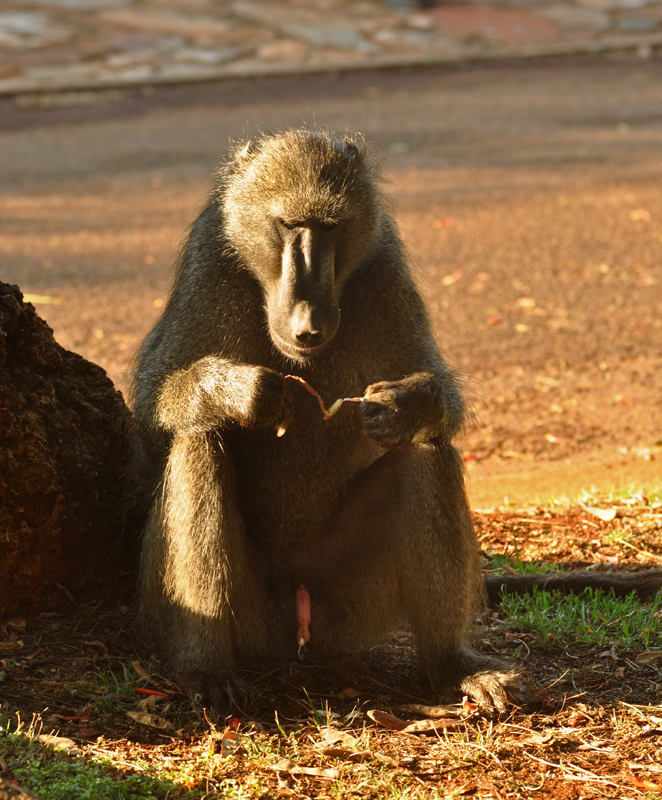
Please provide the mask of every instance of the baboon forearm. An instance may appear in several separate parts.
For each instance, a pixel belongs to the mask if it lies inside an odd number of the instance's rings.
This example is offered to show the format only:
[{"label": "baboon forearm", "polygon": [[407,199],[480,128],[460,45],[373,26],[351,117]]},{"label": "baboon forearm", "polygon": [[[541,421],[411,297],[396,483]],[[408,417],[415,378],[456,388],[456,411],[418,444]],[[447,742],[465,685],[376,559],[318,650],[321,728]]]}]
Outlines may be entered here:
[{"label": "baboon forearm", "polygon": [[209,355],[193,363],[190,367],[173,372],[163,382],[156,401],[156,416],[161,426],[170,433],[181,434],[201,432],[224,427],[236,422],[241,423],[250,418],[260,368]]}]

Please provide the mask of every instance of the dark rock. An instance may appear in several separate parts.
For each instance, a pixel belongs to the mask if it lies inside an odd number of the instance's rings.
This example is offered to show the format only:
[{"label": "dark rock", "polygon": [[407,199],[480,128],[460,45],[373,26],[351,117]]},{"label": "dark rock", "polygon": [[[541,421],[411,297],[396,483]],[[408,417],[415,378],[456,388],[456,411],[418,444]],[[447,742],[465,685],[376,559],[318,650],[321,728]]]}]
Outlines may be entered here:
[{"label": "dark rock", "polygon": [[112,595],[131,582],[135,561],[135,525],[127,524],[123,511],[124,486],[128,470],[130,415],[121,395],[100,367],[58,346],[49,327],[23,299],[18,287],[0,283],[0,617],[41,611],[67,600],[67,592],[77,600]]}]

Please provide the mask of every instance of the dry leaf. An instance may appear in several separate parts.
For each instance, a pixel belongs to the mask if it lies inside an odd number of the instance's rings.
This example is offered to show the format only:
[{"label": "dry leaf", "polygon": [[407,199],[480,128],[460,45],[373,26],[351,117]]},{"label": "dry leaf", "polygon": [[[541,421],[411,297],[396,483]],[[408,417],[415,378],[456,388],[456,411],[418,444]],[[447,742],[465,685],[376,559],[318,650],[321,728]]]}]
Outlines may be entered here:
[{"label": "dry leaf", "polygon": [[95,738],[99,736],[101,732],[100,731],[90,727],[86,727],[82,726],[84,727],[79,727],[76,731],[76,735],[82,738],[89,738],[87,739]]},{"label": "dry leaf", "polygon": [[570,714],[568,725],[573,728],[574,728],[583,726],[591,722],[591,718],[587,716],[587,715],[580,711],[575,711]]},{"label": "dry leaf", "polygon": [[61,584],[56,582],[55,584],[56,588],[57,588],[64,592],[64,593],[67,598],[71,603],[75,603],[74,597],[67,587],[66,587]]},{"label": "dry leaf", "polygon": [[348,761],[352,763],[360,763],[374,761],[378,761],[393,767],[399,767],[399,761],[383,754],[369,750],[349,750],[345,748],[335,747],[327,747],[320,750],[321,754],[328,757],[335,758]]},{"label": "dry leaf", "polygon": [[615,518],[617,513],[615,508],[606,509],[590,506],[580,503],[580,506],[588,513],[606,522],[610,522]]},{"label": "dry leaf", "polygon": [[322,737],[327,743],[340,743],[346,747],[353,749],[357,749],[358,741],[354,736],[346,732],[330,727],[322,727],[320,730]]},{"label": "dry leaf", "polygon": [[389,766],[396,767],[396,768],[400,766],[400,761],[397,759],[386,755],[379,752],[373,752],[374,759]]},{"label": "dry leaf", "polygon": [[322,778],[329,780],[337,780],[339,777],[339,771],[335,769],[328,769],[307,767],[303,767],[288,759],[279,759],[276,763],[268,765],[271,769],[278,771],[286,771],[292,774],[299,774]]},{"label": "dry leaf", "polygon": [[50,715],[49,720],[61,721],[70,722],[79,722],[83,720],[88,720],[94,718],[94,713],[91,711],[82,714],[70,716],[68,715],[54,714]]},{"label": "dry leaf", "polygon": [[444,730],[456,730],[460,729],[464,730],[466,727],[465,723],[455,720],[441,719],[410,722],[401,719],[391,714],[375,710],[371,710],[367,712],[369,718],[378,724],[390,730],[418,735],[427,734],[434,734]]},{"label": "dry leaf", "polygon": [[552,734],[546,733],[545,734],[532,731],[528,737],[517,742],[521,746],[543,746],[549,744],[553,739]]},{"label": "dry leaf", "polygon": [[407,727],[409,723],[391,714],[376,710],[368,710],[366,715],[377,724],[390,730],[401,731]]},{"label": "dry leaf", "polygon": [[662,650],[647,650],[637,656],[636,661],[637,663],[644,664],[649,666],[662,667]]},{"label": "dry leaf", "polygon": [[416,704],[410,704],[400,707],[405,711],[419,714],[434,719],[442,719],[452,717],[462,717],[468,715],[465,709],[450,705],[436,706],[431,706]]},{"label": "dry leaf", "polygon": [[348,758],[354,751],[349,750],[345,748],[339,747],[335,747],[331,746],[329,747],[324,747],[320,748],[320,753],[326,757],[343,759],[344,760]]},{"label": "dry leaf", "polygon": [[136,660],[131,662],[131,664],[134,670],[140,677],[144,678],[148,677],[148,672],[144,669],[139,661]]},{"label": "dry leaf", "polygon": [[430,735],[449,730],[466,730],[466,724],[462,721],[457,720],[439,719],[434,720],[430,719],[413,722],[407,725],[401,732],[406,733],[420,735]]},{"label": "dry leaf", "polygon": [[220,740],[221,754],[224,757],[228,757],[239,751],[245,742],[247,737],[246,737],[231,730],[225,732]]},{"label": "dry leaf", "polygon": [[103,642],[96,640],[92,641],[84,641],[83,644],[92,647],[96,647],[102,650],[104,657],[108,657],[109,654],[106,646]]},{"label": "dry leaf", "polygon": [[34,737],[46,746],[56,750],[64,750],[70,753],[80,753],[81,751],[77,744],[73,740],[66,737],[61,737],[50,734],[41,734]]},{"label": "dry leaf", "polygon": [[626,776],[629,781],[636,787],[643,791],[654,792],[662,792],[662,786],[658,784],[649,781],[643,780],[631,774],[627,774]]},{"label": "dry leaf", "polygon": [[132,719],[140,724],[162,730],[174,729],[174,726],[168,721],[156,715],[144,712],[126,711],[127,715]]},{"label": "dry leaf", "polygon": [[154,711],[159,703],[163,698],[156,696],[151,696],[143,697],[138,703],[139,708],[143,711],[148,712]]},{"label": "dry leaf", "polygon": [[12,642],[11,641],[5,642],[0,642],[0,655],[6,656],[7,655],[12,655],[21,651],[24,647],[24,643],[21,640]]}]

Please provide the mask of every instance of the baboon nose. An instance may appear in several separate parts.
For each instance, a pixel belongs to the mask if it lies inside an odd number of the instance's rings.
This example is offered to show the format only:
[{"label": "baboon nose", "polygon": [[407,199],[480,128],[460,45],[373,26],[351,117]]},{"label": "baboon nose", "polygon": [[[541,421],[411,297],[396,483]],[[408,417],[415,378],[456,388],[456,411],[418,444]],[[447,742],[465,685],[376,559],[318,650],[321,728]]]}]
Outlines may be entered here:
[{"label": "baboon nose", "polygon": [[318,330],[303,330],[295,333],[295,336],[297,343],[305,347],[312,347],[320,344],[324,336],[323,332]]}]

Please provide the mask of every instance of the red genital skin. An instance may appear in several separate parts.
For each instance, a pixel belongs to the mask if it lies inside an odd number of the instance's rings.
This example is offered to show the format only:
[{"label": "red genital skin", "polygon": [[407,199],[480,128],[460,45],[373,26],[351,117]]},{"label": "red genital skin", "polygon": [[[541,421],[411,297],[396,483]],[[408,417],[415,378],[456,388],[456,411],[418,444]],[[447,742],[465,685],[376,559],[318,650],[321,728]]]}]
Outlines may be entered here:
[{"label": "red genital skin", "polygon": [[311,604],[309,592],[302,584],[296,592],[295,599],[298,624],[297,639],[298,646],[302,647],[309,642],[310,638],[309,626],[311,622]]}]

